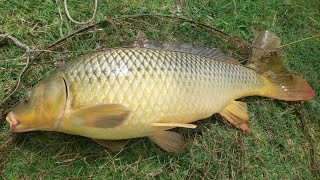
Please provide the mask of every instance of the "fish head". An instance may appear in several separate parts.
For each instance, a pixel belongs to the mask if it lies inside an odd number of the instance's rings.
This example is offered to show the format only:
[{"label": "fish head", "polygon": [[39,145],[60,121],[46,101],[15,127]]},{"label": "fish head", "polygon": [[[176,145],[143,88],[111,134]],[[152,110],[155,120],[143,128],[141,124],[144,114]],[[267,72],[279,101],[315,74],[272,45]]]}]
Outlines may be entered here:
[{"label": "fish head", "polygon": [[61,76],[59,77],[49,78],[42,81],[35,85],[31,90],[27,91],[24,95],[20,100],[19,104],[7,115],[6,120],[10,125],[10,130],[13,132],[22,132],[40,130],[50,131],[55,129],[56,124],[55,122],[62,119],[64,112],[66,104],[67,91],[66,84],[63,78]]}]

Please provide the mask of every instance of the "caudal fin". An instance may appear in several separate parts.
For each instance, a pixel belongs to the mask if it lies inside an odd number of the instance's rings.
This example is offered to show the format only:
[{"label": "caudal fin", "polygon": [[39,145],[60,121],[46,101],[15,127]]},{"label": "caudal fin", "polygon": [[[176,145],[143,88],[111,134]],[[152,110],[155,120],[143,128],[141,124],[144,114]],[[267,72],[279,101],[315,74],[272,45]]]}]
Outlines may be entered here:
[{"label": "caudal fin", "polygon": [[284,66],[283,61],[281,57],[276,51],[280,44],[279,38],[273,33],[269,31],[264,31],[259,33],[253,43],[256,48],[253,48],[251,57],[247,63],[246,66],[254,70],[262,76],[264,80],[265,87],[261,91],[259,95],[272,98],[289,101],[293,101],[308,100],[314,98],[314,93],[308,82],[301,77],[290,74],[288,70]]}]

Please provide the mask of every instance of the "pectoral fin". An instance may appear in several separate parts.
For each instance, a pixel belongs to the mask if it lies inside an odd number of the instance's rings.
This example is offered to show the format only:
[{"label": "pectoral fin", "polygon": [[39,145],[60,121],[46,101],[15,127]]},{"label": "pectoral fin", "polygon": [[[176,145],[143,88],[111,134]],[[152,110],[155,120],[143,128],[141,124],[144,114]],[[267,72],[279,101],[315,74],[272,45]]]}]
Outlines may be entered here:
[{"label": "pectoral fin", "polygon": [[100,145],[104,147],[106,147],[114,151],[119,151],[125,147],[125,145],[130,141],[126,139],[124,140],[107,140],[97,139],[93,139],[93,141],[94,141]]},{"label": "pectoral fin", "polygon": [[129,111],[123,105],[119,104],[102,104],[100,105],[86,106],[76,110],[75,111],[71,113],[71,118],[73,122],[74,125],[86,126],[90,127],[101,128],[111,128],[116,127],[122,124],[126,119],[129,114]]},{"label": "pectoral fin", "polygon": [[250,129],[247,124],[249,119],[249,117],[247,113],[247,104],[243,102],[237,101],[232,101],[220,112],[220,116],[221,115],[227,119],[230,123],[234,125],[238,128],[244,131],[249,131]]},{"label": "pectoral fin", "polygon": [[185,145],[183,136],[175,132],[169,131],[159,131],[150,136],[149,135],[149,139],[157,145],[162,149],[168,152],[177,153],[179,153],[183,151]]}]

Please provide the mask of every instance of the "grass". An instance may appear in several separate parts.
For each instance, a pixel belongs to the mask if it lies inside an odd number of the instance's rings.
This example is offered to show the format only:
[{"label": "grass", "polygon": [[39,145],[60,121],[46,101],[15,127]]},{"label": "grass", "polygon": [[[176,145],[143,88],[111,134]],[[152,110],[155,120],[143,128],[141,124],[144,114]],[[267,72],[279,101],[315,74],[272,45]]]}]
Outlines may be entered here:
[{"label": "grass", "polygon": [[[301,103],[286,102],[257,97],[243,98],[249,104],[250,124],[252,131],[248,133],[243,133],[221,120],[220,116],[214,116],[209,120],[197,122],[198,128],[194,130],[176,129],[187,138],[187,151],[179,155],[171,155],[159,149],[147,139],[134,139],[122,152],[112,152],[85,138],[52,132],[32,132],[13,135],[4,121],[0,122],[0,174],[3,179],[33,179],[37,178],[52,179],[86,179],[90,178],[101,179],[203,179],[319,179],[320,129],[320,81],[320,39],[290,45],[281,50],[286,59],[286,65],[290,71],[307,79],[316,93],[316,97],[309,101]],[[260,30],[270,29],[277,33],[284,44],[307,37],[317,35],[320,31],[320,3],[316,0],[306,2],[302,0],[240,1],[217,0],[213,1],[176,1],[166,0],[148,1],[99,1],[96,21],[106,16],[110,17],[140,13],[163,14],[180,14],[212,25],[235,37],[250,42]],[[139,29],[145,31],[149,39],[202,44],[220,48],[233,53],[236,49],[205,30],[193,26],[189,23],[171,22],[154,19],[144,19],[143,21],[131,20],[117,24],[120,36],[116,36],[116,30],[111,26],[93,30],[69,40],[54,51],[72,51],[64,54],[51,53],[44,55],[36,61],[24,77],[21,87],[14,97],[16,101],[24,91],[44,77],[49,75],[58,63],[69,60],[78,55],[91,51],[100,46],[115,47],[132,43]],[[13,0],[15,1],[0,1],[0,33],[9,33],[28,45],[41,48],[75,30],[80,27],[68,21],[65,16],[62,2],[36,0],[32,1]],[[25,63],[23,59],[9,62],[0,61],[0,99],[3,99],[14,84]],[[71,13],[75,19],[90,18],[93,5],[91,1],[84,1],[80,3],[75,0],[68,0]],[[0,41],[0,59],[12,58],[23,54],[22,50],[7,42]],[[59,17],[58,6],[63,14]]]}]

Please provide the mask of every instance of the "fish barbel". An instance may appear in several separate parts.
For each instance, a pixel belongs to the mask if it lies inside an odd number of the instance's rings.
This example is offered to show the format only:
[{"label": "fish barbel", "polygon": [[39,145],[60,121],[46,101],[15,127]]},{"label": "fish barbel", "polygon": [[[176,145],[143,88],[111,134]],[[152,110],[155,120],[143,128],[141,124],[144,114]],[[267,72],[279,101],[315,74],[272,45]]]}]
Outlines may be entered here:
[{"label": "fish barbel", "polygon": [[179,152],[183,147],[183,137],[174,131],[166,131],[176,127],[195,128],[192,122],[210,117],[216,112],[224,117],[232,124],[244,131],[249,130],[248,123],[247,104],[236,100],[238,98],[255,95],[290,101],[307,100],[313,97],[314,93],[308,83],[300,77],[290,75],[283,65],[280,57],[275,53],[265,58],[262,50],[272,49],[279,45],[279,40],[273,33],[266,31],[259,34],[254,43],[259,49],[253,50],[253,56],[245,66],[215,49],[208,49],[184,45],[176,46],[169,44],[156,45],[151,44],[147,47],[118,48],[101,50],[65,64],[53,74],[40,82],[30,91],[25,94],[19,105],[8,114],[7,119],[13,132],[21,132],[38,130],[57,131],[91,138],[102,145],[114,149],[121,149],[125,144],[127,139],[141,137],[148,137],[160,147],[168,152]]}]

